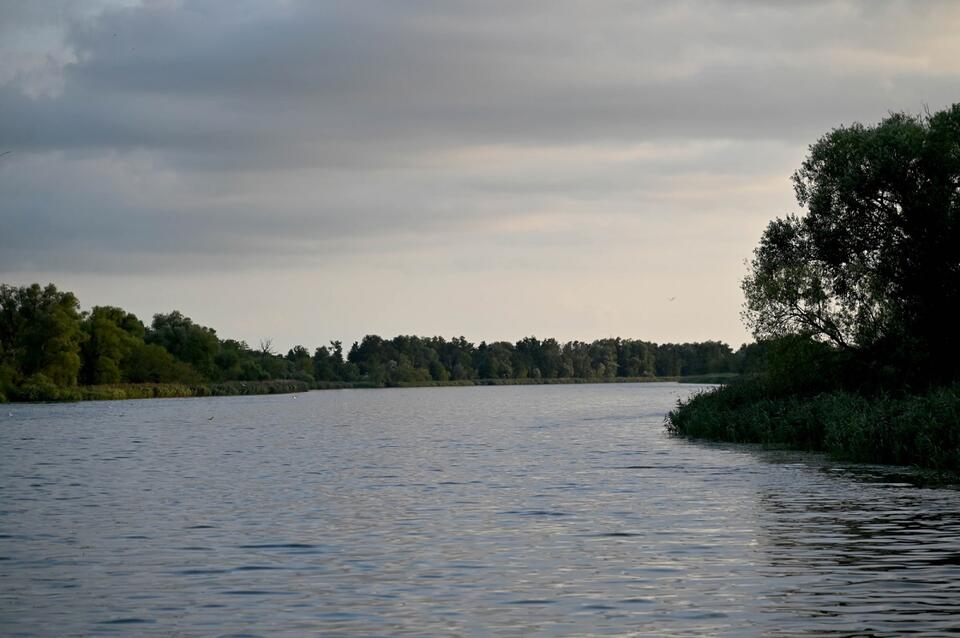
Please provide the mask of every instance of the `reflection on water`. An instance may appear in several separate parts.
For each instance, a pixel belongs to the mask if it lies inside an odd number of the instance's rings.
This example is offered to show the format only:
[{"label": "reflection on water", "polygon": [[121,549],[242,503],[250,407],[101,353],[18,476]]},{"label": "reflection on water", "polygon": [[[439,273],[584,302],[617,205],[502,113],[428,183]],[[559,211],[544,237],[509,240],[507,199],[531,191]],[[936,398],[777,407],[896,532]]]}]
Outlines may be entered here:
[{"label": "reflection on water", "polygon": [[[802,633],[892,635],[957,630],[960,608],[960,494],[948,490],[916,489],[896,475],[885,477],[882,470],[864,471],[860,468],[827,468],[787,492],[778,484],[759,491],[758,501],[762,510],[760,544],[767,555],[766,577],[778,579],[785,586],[767,596],[770,613],[777,614],[776,633],[790,636]],[[836,490],[837,481],[851,481],[847,490]],[[809,469],[800,465],[801,472],[809,476]]]},{"label": "reflection on water", "polygon": [[662,433],[662,415],[690,386],[650,385],[550,386],[315,392],[298,396],[243,397],[61,405],[5,405],[0,428],[0,634],[13,636],[120,635],[192,636],[413,635],[864,635],[943,634],[960,623],[960,492],[918,487],[876,468],[832,464],[819,457],[682,442]]}]

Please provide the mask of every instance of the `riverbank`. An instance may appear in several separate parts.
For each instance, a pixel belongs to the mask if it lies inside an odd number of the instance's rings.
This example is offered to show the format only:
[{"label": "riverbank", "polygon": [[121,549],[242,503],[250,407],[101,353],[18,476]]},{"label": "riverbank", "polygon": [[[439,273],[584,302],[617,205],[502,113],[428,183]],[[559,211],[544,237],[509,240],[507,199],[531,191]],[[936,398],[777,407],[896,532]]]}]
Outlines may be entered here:
[{"label": "riverbank", "polygon": [[309,383],[293,380],[271,380],[269,381],[208,383],[204,384],[155,383],[122,384],[61,387],[50,384],[26,384],[17,388],[12,396],[6,398],[15,402],[62,402],[164,398],[178,398],[212,396],[257,395],[305,392],[311,389]]},{"label": "riverbank", "polygon": [[664,377],[565,378],[485,379],[434,381],[390,385],[378,384],[367,381],[346,382],[338,381],[308,383],[295,380],[279,380],[248,382],[237,381],[203,384],[153,383],[79,386],[64,388],[50,384],[21,386],[11,397],[0,396],[0,402],[36,402],[110,400],[273,394],[300,393],[312,390],[356,389],[435,387],[493,386],[512,385],[549,385],[672,382],[713,384],[728,382],[738,375],[698,375],[683,377],[674,376]]},{"label": "riverbank", "polygon": [[512,385],[559,385],[582,384],[607,384],[669,382],[714,384],[730,380],[739,375],[698,375],[685,377],[679,376],[658,376],[594,378],[569,377],[565,378],[497,378],[415,382],[402,382],[395,384],[376,384],[364,381],[354,382],[317,382],[313,389],[355,389],[395,387],[402,388],[435,387],[503,386]]},{"label": "riverbank", "polygon": [[522,378],[482,379],[416,383],[401,383],[396,387],[433,387],[456,386],[489,386],[512,385],[555,385],[578,384],[629,383],[639,383],[677,381],[680,377],[658,377],[649,376],[645,377],[581,378],[576,377],[560,378]]},{"label": "riverbank", "polygon": [[755,443],[828,453],[836,458],[858,462],[916,466],[955,475],[960,473],[960,383],[919,394],[866,396],[848,391],[838,390],[806,396],[771,392],[760,378],[738,382],[697,394],[679,405],[666,416],[667,431],[679,436],[740,443]]}]

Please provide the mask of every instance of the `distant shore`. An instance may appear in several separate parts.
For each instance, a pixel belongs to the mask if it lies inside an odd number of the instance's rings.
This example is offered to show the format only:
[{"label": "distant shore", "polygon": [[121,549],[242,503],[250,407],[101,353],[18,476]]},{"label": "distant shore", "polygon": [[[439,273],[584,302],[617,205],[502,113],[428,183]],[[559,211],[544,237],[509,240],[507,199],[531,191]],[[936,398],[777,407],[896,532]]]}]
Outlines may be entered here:
[{"label": "distant shore", "polygon": [[14,403],[63,402],[165,398],[180,398],[214,396],[260,395],[305,392],[311,389],[310,383],[293,380],[270,380],[264,381],[209,383],[205,384],[159,383],[115,384],[65,387],[48,386],[30,393],[12,397]]},{"label": "distant shore", "polygon": [[199,384],[165,383],[146,383],[79,386],[50,390],[31,396],[18,397],[13,402],[25,403],[147,399],[156,398],[176,398],[303,393],[312,390],[358,389],[433,387],[498,386],[513,385],[551,385],[668,382],[713,384],[725,383],[739,375],[732,374],[702,375],[658,377],[654,376],[601,378],[558,378],[486,379],[436,381],[390,385],[375,384],[368,381],[346,382],[317,382],[313,384],[296,380],[280,380]]},{"label": "distant shore", "polygon": [[580,378],[576,377],[556,378],[526,378],[478,379],[416,382],[409,383],[403,382],[391,385],[379,385],[368,382],[317,382],[314,389],[359,389],[397,387],[401,388],[424,387],[502,386],[507,385],[558,385],[581,384],[636,383],[667,382],[692,383],[705,383],[710,384],[723,383],[739,375],[719,374],[717,375],[675,376],[613,377],[609,378]]}]

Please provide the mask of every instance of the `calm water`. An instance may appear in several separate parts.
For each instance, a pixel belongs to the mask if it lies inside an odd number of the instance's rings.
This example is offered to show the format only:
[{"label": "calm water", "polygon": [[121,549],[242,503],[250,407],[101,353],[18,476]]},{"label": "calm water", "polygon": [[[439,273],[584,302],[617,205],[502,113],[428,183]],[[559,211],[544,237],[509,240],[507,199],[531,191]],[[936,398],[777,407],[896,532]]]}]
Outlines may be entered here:
[{"label": "calm water", "polygon": [[837,464],[807,456],[677,441],[662,432],[662,414],[691,386],[655,384],[332,391],[286,396],[0,406],[0,634],[7,636],[141,635],[172,636],[308,636],[867,635],[941,634],[960,630],[960,491],[914,487],[875,468]]}]

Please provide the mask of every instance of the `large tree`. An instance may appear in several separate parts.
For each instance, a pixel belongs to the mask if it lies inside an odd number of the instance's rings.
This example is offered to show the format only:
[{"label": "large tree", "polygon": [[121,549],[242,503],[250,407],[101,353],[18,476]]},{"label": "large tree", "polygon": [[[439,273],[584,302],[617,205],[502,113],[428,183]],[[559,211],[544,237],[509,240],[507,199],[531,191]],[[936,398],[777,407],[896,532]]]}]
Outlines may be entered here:
[{"label": "large tree", "polygon": [[147,343],[159,345],[179,360],[189,364],[199,373],[208,380],[217,378],[217,369],[215,360],[220,348],[220,343],[213,329],[199,325],[178,311],[173,311],[168,314],[155,314],[151,328],[147,333],[145,339]]},{"label": "large tree", "polygon": [[144,327],[142,323],[136,316],[117,307],[107,306],[95,306],[84,322],[84,329],[88,337],[82,346],[83,367],[81,371],[81,382],[88,384],[117,383],[123,380],[123,365],[126,357],[143,345]]},{"label": "large tree", "polygon": [[0,286],[0,351],[4,359],[0,364],[4,368],[17,370],[24,378],[39,373],[58,385],[65,386],[76,385],[81,364],[80,345],[86,337],[82,330],[79,303],[73,293],[59,291],[52,283],[44,287],[34,284],[29,286],[16,287],[5,285]]},{"label": "large tree", "polygon": [[960,301],[960,103],[942,112],[921,115],[893,114],[874,126],[855,125],[835,129],[811,146],[807,159],[793,177],[798,202],[808,210],[804,216],[791,215],[771,222],[762,237],[742,286],[746,296],[745,319],[758,339],[801,333],[832,342],[841,348],[875,352],[940,375],[956,373],[960,342],[952,313]]}]

